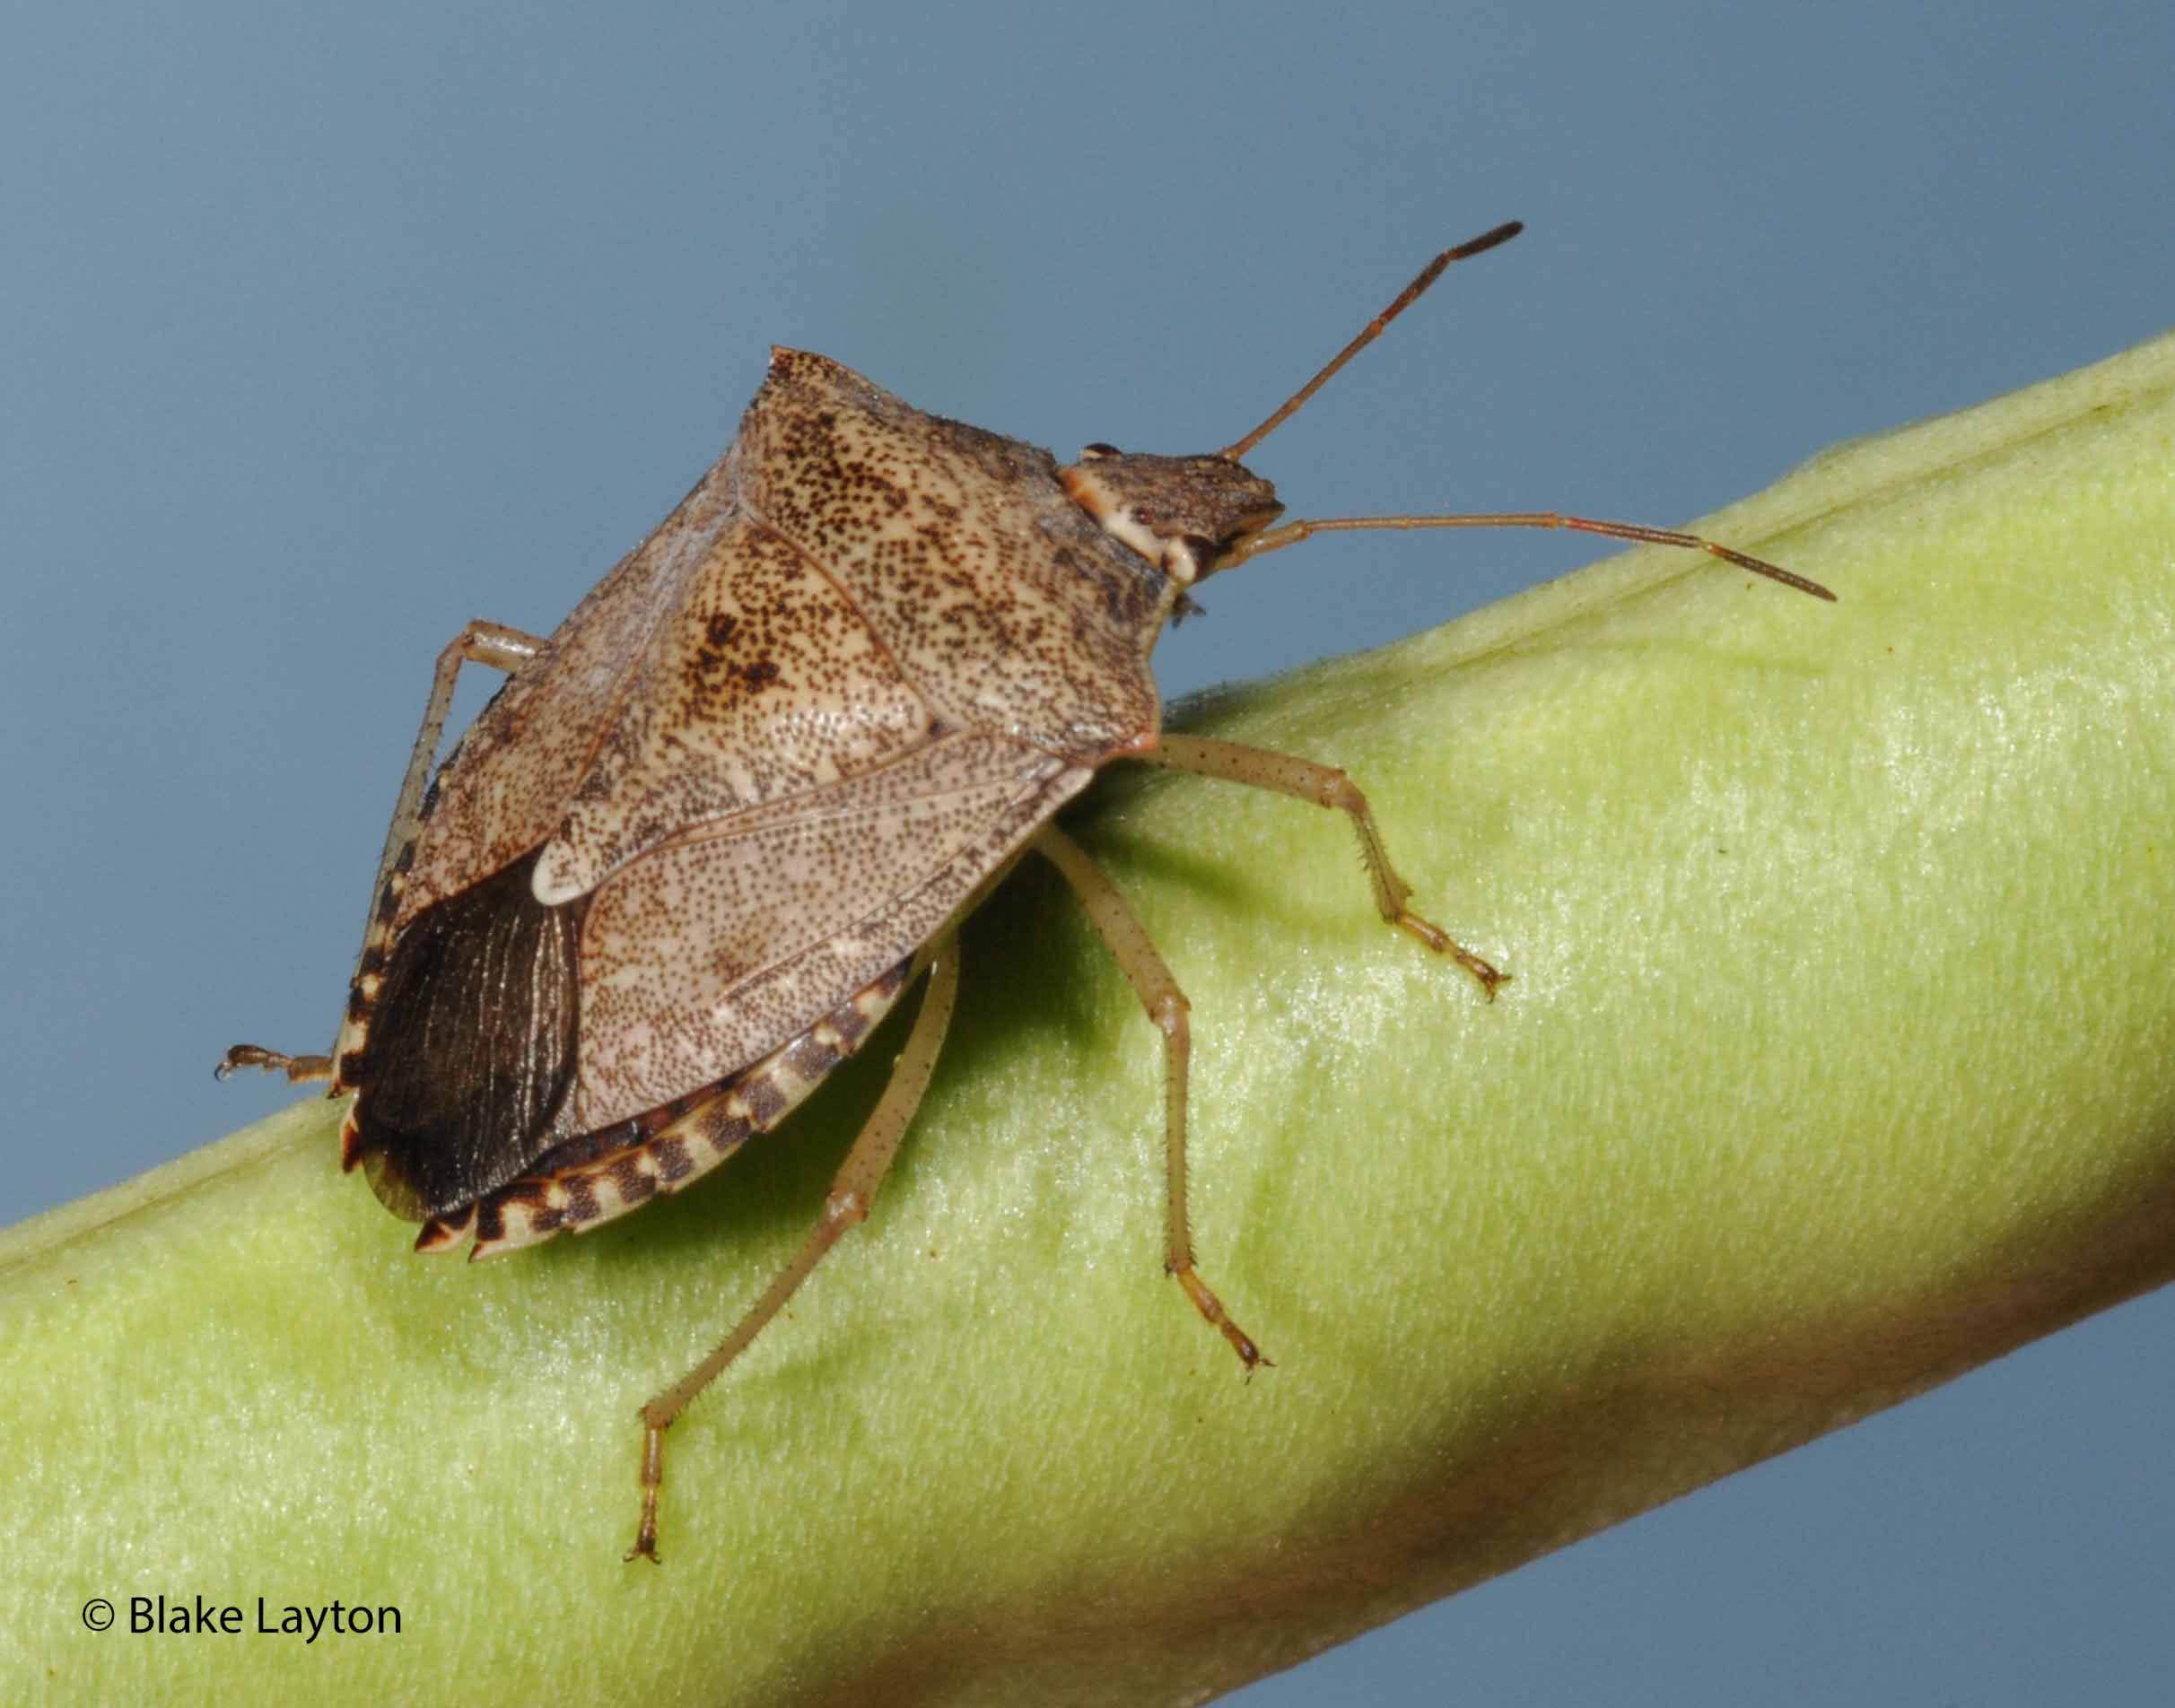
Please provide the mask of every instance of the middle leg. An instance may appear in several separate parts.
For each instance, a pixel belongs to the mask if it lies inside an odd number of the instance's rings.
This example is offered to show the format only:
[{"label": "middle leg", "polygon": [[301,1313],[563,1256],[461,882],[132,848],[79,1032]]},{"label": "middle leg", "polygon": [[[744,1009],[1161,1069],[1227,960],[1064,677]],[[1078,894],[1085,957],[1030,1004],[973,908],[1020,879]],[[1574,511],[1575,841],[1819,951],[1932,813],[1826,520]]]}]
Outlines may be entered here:
[{"label": "middle leg", "polygon": [[1051,824],[1040,831],[1033,846],[1058,869],[1077,894],[1096,929],[1165,1040],[1167,1198],[1166,1265],[1206,1320],[1219,1330],[1248,1370],[1271,1363],[1234,1320],[1195,1268],[1186,1207],[1187,1187],[1186,1133],[1190,1046],[1189,1004],[1146,931],[1111,881],[1078,845]]}]

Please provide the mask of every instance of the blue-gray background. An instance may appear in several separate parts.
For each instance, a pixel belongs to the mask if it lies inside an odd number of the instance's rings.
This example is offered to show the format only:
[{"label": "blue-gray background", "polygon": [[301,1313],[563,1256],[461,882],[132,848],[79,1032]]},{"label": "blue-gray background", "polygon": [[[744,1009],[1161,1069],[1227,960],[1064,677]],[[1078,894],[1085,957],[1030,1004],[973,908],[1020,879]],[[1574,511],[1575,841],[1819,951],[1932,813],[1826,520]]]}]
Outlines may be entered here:
[{"label": "blue-gray background", "polygon": [[[2121,350],[2165,327],[2175,273],[2174,29],[2164,6],[1473,4],[1406,7],[855,7],[261,6],[16,10],[0,58],[1,788],[13,874],[0,914],[7,1080],[1,1221],[110,1183],[254,1120],[287,1094],[263,1082],[214,1087],[207,1065],[236,1036],[320,1049],[336,1022],[382,830],[435,649],[471,615],[546,631],[726,442],[773,340],[834,353],[922,405],[1047,444],[1210,449],[1253,422],[1443,242],[1522,216],[1529,235],[1465,269],[1253,459],[1304,511],[1559,506],[1669,523],[1746,493],[1838,439],[1969,404]],[[2169,1298],[2139,1302],[1870,1423],[1674,1504],[1252,1690],[1245,1702],[2164,1702],[2174,1631]],[[1389,640],[1584,560],[1578,543],[1496,535],[1323,543],[1249,568],[1160,654],[1174,692]]]}]

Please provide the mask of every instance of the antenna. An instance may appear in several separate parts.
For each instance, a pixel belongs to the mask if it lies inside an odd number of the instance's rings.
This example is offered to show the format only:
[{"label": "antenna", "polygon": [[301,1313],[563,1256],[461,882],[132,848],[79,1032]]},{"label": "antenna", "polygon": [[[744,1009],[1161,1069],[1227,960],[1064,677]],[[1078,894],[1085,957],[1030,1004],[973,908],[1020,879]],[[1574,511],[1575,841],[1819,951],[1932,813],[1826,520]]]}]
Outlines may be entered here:
[{"label": "antenna", "polygon": [[[1825,587],[1770,562],[1689,533],[1549,511],[1533,511],[1295,520],[1234,542],[1218,559],[1214,567],[1219,571],[1324,532],[1491,527],[1574,530],[1639,543],[1699,550],[1793,588],[1833,603],[1838,596]],[[1308,382],[1249,433],[1216,455],[1236,463],[1306,403],[1353,357],[1433,284],[1451,264],[1498,247],[1522,232],[1524,222],[1513,221],[1446,249],[1434,257],[1400,294]]]},{"label": "antenna", "polygon": [[1333,358],[1285,403],[1245,437],[1216,454],[1223,459],[1238,462],[1299,408],[1364,347],[1375,340],[1396,317],[1424,293],[1453,262],[1474,256],[1508,241],[1524,231],[1523,222],[1513,221],[1444,251],[1433,258],[1402,292]]},{"label": "antenna", "polygon": [[1646,526],[1550,512],[1503,512],[1393,516],[1295,520],[1237,541],[1219,558],[1215,567],[1219,572],[1253,557],[1297,544],[1318,533],[1374,529],[1409,530],[1460,527],[1524,527],[1579,531],[1639,543],[1699,550],[1783,585],[1833,603],[1838,596],[1826,587],[1768,562],[1695,535]]}]

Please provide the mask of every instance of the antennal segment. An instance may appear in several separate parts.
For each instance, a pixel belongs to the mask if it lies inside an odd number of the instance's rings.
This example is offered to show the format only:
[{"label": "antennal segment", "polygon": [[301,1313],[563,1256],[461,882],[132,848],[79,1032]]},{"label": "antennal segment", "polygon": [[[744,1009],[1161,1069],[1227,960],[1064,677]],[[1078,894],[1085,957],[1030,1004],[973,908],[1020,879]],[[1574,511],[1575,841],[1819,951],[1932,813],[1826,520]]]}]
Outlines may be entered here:
[{"label": "antennal segment", "polygon": [[[1297,544],[1318,533],[1376,529],[1407,530],[1462,527],[1523,527],[1581,531],[1635,542],[1703,551],[1733,564],[1819,598],[1833,602],[1838,597],[1825,587],[1765,561],[1691,534],[1634,524],[1547,512],[1504,512],[1293,520],[1242,540],[1228,548],[1214,567],[1219,571],[1262,554]],[[1428,274],[1416,283],[1424,288]]]},{"label": "antennal segment", "polygon": [[1399,295],[1308,382],[1248,434],[1216,454],[1224,460],[1239,461],[1306,402],[1358,353],[1378,336],[1393,320],[1428,289],[1453,262],[1472,257],[1503,244],[1524,231],[1523,222],[1513,221],[1437,255]]}]

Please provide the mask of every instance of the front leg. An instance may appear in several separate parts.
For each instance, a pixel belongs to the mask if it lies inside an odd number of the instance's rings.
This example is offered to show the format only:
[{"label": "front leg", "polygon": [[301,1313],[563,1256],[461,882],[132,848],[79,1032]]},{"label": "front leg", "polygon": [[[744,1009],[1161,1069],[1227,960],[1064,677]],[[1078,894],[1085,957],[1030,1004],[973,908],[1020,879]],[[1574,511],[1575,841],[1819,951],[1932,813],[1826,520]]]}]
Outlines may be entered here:
[{"label": "front leg", "polygon": [[1343,771],[1278,752],[1207,737],[1165,734],[1158,747],[1135,755],[1141,761],[1273,791],[1346,813],[1357,832],[1377,908],[1385,921],[1409,933],[1435,952],[1449,954],[1476,979],[1489,999],[1509,977],[1408,907],[1411,888],[1393,868],[1364,794]]}]

